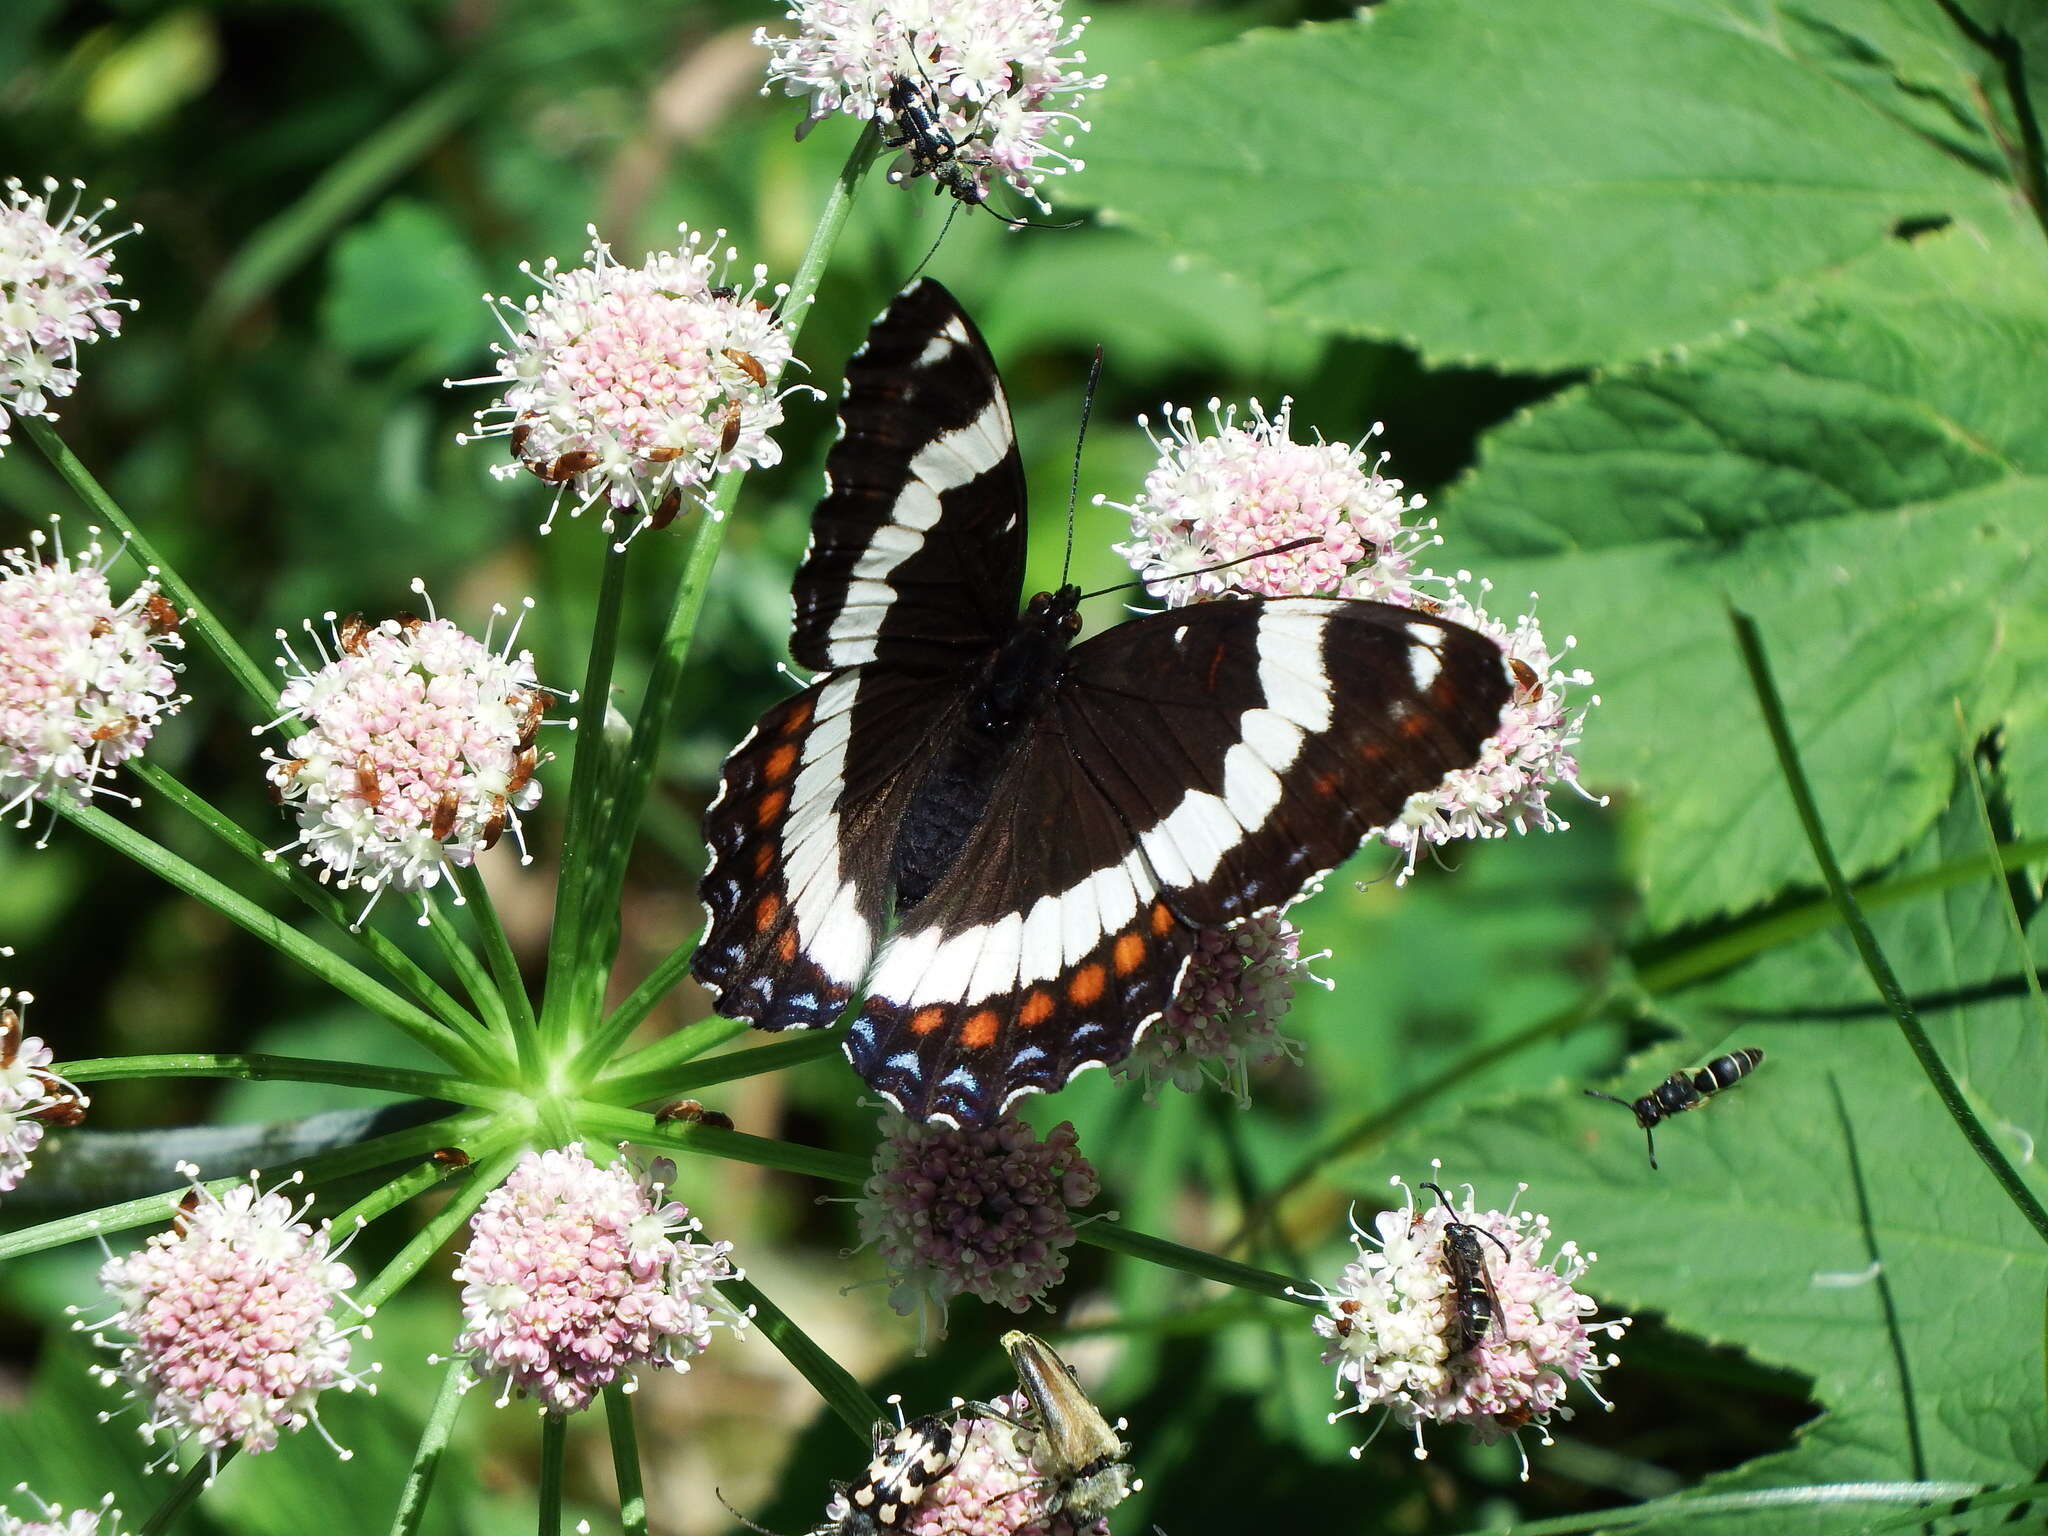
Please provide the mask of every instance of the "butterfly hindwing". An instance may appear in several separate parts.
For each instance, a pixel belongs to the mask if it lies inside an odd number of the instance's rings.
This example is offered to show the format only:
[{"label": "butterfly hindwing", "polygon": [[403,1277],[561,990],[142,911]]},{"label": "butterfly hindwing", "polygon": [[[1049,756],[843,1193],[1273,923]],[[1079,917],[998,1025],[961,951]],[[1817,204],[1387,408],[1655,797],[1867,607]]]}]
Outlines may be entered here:
[{"label": "butterfly hindwing", "polygon": [[897,667],[943,672],[969,665],[1013,627],[1023,579],[1025,490],[1008,407],[986,345],[950,295],[934,282],[912,284],[877,320],[865,345],[848,363],[840,436],[827,458],[828,491],[814,515],[810,546],[793,585],[797,613],[790,652],[802,666],[822,671],[881,660]]}]

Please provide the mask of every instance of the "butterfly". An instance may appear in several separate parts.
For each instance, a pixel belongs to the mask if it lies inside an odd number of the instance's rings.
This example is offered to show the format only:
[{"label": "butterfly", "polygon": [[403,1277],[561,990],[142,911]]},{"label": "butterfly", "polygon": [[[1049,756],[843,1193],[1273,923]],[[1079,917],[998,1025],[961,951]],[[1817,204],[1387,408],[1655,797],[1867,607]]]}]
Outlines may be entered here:
[{"label": "butterfly", "polygon": [[841,427],[794,590],[793,658],[818,678],[770,709],[728,759],[704,826],[711,856],[700,887],[708,923],[691,968],[724,1014],[772,1031],[829,1026],[856,1003],[843,1048],[871,1089],[908,1117],[964,1128],[998,1119],[1020,1096],[1059,1088],[1080,1070],[1120,1062],[1171,1001],[1200,931],[1283,907],[1400,813],[1410,797],[1476,761],[1513,684],[1502,650],[1487,637],[1417,610],[1329,597],[1223,599],[1126,620],[1079,644],[1078,586],[1035,595],[1020,613],[1026,542],[1025,482],[1003,387],[988,348],[951,294],[927,278],[898,295],[847,365]]}]

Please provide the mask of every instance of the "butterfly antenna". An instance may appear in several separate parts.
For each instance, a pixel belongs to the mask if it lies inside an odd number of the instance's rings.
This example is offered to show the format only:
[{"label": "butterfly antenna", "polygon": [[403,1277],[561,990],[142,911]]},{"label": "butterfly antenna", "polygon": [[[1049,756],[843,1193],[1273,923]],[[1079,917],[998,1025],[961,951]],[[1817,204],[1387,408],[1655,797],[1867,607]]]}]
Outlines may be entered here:
[{"label": "butterfly antenna", "polygon": [[908,281],[914,282],[922,273],[939,248],[950,228],[951,224],[961,205],[956,201],[952,201],[939,234],[911,274]]},{"label": "butterfly antenna", "polygon": [[1082,594],[1085,599],[1156,583],[1212,573],[1254,560],[1284,553],[1323,542],[1323,536],[1317,533],[1270,548],[1261,550],[1210,566],[1191,571],[1150,577],[1141,577],[1106,588]]},{"label": "butterfly antenna", "polygon": [[1075,533],[1075,515],[1083,447],[1103,364],[1103,349],[1099,344],[1094,354],[1082,404],[1080,423],[1073,457],[1069,501],[1067,509],[1066,545],[1062,568],[1061,585],[1065,587],[1071,564]]},{"label": "butterfly antenna", "polygon": [[1056,224],[1040,222],[1004,215],[984,202],[980,204],[991,216],[1012,227],[1057,231],[1067,231],[1081,227],[1085,220],[1079,219]]}]

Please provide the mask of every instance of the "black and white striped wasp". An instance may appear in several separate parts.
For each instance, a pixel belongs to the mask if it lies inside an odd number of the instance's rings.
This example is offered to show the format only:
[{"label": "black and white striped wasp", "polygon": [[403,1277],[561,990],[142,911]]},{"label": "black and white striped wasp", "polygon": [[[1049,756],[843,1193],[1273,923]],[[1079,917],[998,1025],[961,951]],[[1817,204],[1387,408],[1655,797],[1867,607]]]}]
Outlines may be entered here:
[{"label": "black and white striped wasp", "polygon": [[1453,1311],[1449,1341],[1452,1357],[1463,1356],[1482,1342],[1490,1329],[1501,1325],[1501,1309],[1485,1260],[1482,1238],[1498,1247],[1504,1257],[1513,1257],[1506,1245],[1497,1235],[1461,1218],[1453,1202],[1439,1185],[1425,1181],[1419,1187],[1436,1192],[1447,1214],[1442,1243],[1443,1262],[1451,1283]]},{"label": "black and white striped wasp", "polygon": [[1754,1070],[1765,1059],[1762,1049],[1742,1048],[1717,1058],[1695,1072],[1676,1072],[1652,1091],[1632,1101],[1595,1090],[1586,1090],[1587,1095],[1615,1102],[1629,1109],[1645,1132],[1650,1165],[1656,1171],[1653,1130],[1658,1123],[1674,1115],[1699,1107],[1715,1094],[1730,1087]]}]

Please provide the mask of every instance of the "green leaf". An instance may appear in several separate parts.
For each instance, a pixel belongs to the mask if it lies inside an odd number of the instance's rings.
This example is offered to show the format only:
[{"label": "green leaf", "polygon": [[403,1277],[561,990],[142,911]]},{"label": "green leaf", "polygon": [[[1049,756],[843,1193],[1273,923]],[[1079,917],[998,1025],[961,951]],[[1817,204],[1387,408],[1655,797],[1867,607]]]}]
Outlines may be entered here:
[{"label": "green leaf", "polygon": [[[1932,1478],[1991,1483],[2029,1480],[2048,1453],[2038,1322],[2048,1254],[1966,1147],[1895,1031],[1844,934],[1830,930],[1677,1000],[1701,1040],[1638,1065],[1620,1088],[1641,1092],[1661,1074],[1724,1047],[1761,1046],[1767,1058],[1750,1079],[1659,1129],[1660,1174],[1646,1167],[1640,1133],[1620,1108],[1571,1097],[1490,1112],[1412,1145],[1407,1173],[1435,1154],[1451,1179],[1475,1182],[1484,1201],[1528,1180],[1527,1203],[1551,1216],[1558,1234],[1600,1253],[1588,1283],[1612,1308],[1652,1308],[1708,1340],[1739,1342],[1756,1359],[1808,1375],[1827,1412],[1803,1428],[1793,1448],[1709,1481],[1710,1492],[1809,1483]],[[1873,921],[1950,1065],[1994,1126],[2043,1133],[2039,1086],[2048,1070],[2048,1045],[2028,1014],[1997,886],[1988,880]],[[1918,867],[1980,846],[1973,806],[1957,804],[1913,855]],[[1773,1532],[1839,1529],[1868,1511],[1776,1513]],[[1611,1383],[1624,1409],[1650,1386],[1623,1374]]]},{"label": "green leaf", "polygon": [[463,234],[442,211],[408,199],[394,197],[371,220],[344,233],[335,243],[322,310],[323,329],[334,346],[361,360],[388,357],[418,350],[428,371],[454,365],[479,350],[490,328],[481,296],[487,284]]},{"label": "green leaf", "polygon": [[1631,370],[1567,393],[1490,437],[1479,469],[1438,505],[1452,556],[1463,562],[1472,543],[1508,561],[1486,563],[1505,609],[1536,589],[1552,635],[1575,630],[1604,702],[1589,718],[1583,755],[1589,783],[1639,794],[1636,851],[1652,924],[1665,927],[1750,905],[1816,876],[1725,627],[1724,604],[1732,594],[1761,624],[1825,821],[1852,877],[1890,860],[1928,825],[1949,796],[1957,698],[1976,728],[1989,728],[2023,695],[2020,683],[2048,652],[2048,571],[2036,554],[2048,521],[2048,395],[2029,385],[2048,340],[2048,313],[1984,302],[1988,286],[1964,302],[1941,291],[1860,309],[1831,306],[1752,332],[1695,360]]},{"label": "green leaf", "polygon": [[1713,7],[1660,0],[1396,0],[1359,21],[1256,34],[1106,89],[1091,139],[1091,167],[1074,192],[1100,200],[1107,215],[1247,279],[1286,316],[1312,327],[1404,340],[1435,359],[1480,358],[1531,370],[1630,358],[1723,331],[1733,319],[1771,312],[1822,283],[1835,268],[1885,247],[1901,220],[2001,220],[2003,188],[1871,101],[1862,87],[1787,53],[1773,29],[1739,25]]}]

